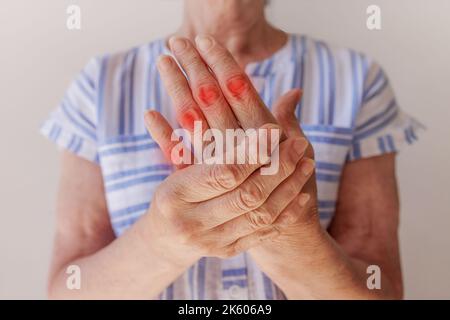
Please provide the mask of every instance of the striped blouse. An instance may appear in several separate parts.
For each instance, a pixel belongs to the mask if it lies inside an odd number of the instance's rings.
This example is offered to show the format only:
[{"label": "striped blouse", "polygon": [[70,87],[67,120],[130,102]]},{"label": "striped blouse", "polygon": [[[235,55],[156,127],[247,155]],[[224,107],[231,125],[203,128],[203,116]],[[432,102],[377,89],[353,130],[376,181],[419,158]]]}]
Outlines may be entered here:
[{"label": "striped blouse", "polygon": [[[302,88],[305,95],[295,111],[305,133],[315,149],[320,219],[323,227],[327,227],[334,215],[341,173],[346,162],[397,151],[405,145],[415,141],[420,124],[400,110],[386,75],[378,64],[364,55],[355,51],[337,47],[300,35],[290,35],[287,44],[268,59],[250,64],[245,69],[265,103],[270,107],[277,98],[291,88]],[[160,39],[124,52],[93,58],[73,81],[60,104],[40,129],[44,135],[61,147],[100,166],[103,177],[109,214],[117,238],[147,211],[155,188],[174,170],[145,129],[143,115],[145,110],[154,109],[162,113],[174,127],[178,127],[170,100],[163,86],[155,64],[159,55],[169,53],[164,40]],[[283,293],[258,268],[249,255],[244,253],[229,259],[203,257],[161,293],[160,299],[284,299]]]}]

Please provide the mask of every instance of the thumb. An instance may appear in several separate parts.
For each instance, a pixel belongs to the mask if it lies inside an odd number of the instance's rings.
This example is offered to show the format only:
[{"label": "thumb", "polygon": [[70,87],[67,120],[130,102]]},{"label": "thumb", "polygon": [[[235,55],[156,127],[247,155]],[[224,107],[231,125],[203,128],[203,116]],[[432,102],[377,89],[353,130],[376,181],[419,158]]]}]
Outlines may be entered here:
[{"label": "thumb", "polygon": [[[288,137],[293,137],[297,136],[302,137],[307,139],[301,128],[299,121],[295,115],[295,110],[299,101],[300,101],[304,92],[300,89],[294,89],[289,91],[278,99],[274,106],[274,110],[273,112],[276,119],[283,130]],[[310,143],[305,154],[308,158],[314,159],[314,151]]]},{"label": "thumb", "polygon": [[295,110],[299,101],[300,101],[303,92],[299,89],[294,89],[289,91],[278,99],[274,106],[273,111],[275,117],[278,122],[288,137],[297,136],[304,136],[302,131],[301,131],[299,123],[295,115]]},{"label": "thumb", "polygon": [[[288,137],[299,136],[306,138],[300,126],[299,120],[295,117],[295,109],[303,94],[302,89],[293,89],[288,92],[278,99],[278,100],[274,106],[273,112],[276,119],[283,130]],[[312,195],[317,195],[317,189],[315,173],[308,181],[303,188],[303,192]],[[315,160],[314,149],[310,143],[305,153],[305,157]]]}]

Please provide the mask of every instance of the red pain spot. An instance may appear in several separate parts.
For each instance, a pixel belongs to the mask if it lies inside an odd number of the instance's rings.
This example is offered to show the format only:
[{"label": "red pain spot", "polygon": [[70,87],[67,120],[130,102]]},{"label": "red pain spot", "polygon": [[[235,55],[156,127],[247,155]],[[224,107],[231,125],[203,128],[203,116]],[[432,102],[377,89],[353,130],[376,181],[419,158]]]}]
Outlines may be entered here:
[{"label": "red pain spot", "polygon": [[[184,154],[184,148],[181,148],[178,152],[178,156],[181,158],[183,158]],[[172,154],[172,150],[168,151],[170,152],[169,155],[169,160],[172,155],[171,152]]]},{"label": "red pain spot", "polygon": [[231,79],[227,82],[227,87],[231,94],[234,96],[238,97],[245,93],[248,87],[248,80],[245,78],[241,76]]},{"label": "red pain spot", "polygon": [[197,113],[193,110],[189,110],[181,115],[179,121],[181,126],[186,129],[193,132],[194,128],[195,121],[200,121],[200,118]]},{"label": "red pain spot", "polygon": [[199,99],[207,106],[214,104],[218,99],[219,97],[219,93],[217,87],[213,85],[207,85],[209,86],[204,86],[200,87],[199,92]]}]

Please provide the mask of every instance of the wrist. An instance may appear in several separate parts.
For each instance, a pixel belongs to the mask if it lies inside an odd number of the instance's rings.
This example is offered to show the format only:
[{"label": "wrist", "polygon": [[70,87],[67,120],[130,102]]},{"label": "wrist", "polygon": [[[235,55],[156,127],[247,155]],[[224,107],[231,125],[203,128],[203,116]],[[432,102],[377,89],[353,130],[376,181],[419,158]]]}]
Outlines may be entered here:
[{"label": "wrist", "polygon": [[330,252],[330,244],[328,236],[325,230],[319,224],[313,225],[303,226],[294,232],[289,232],[283,233],[278,237],[249,250],[250,255],[264,272],[275,277],[281,277],[290,279],[299,276],[299,269],[304,274],[305,269],[311,269],[320,261],[324,259],[324,256]]},{"label": "wrist", "polygon": [[297,255],[300,251],[306,256],[317,251],[318,248],[327,242],[327,232],[322,227],[319,222],[312,221],[307,223],[300,223],[295,225],[279,227],[277,228],[280,232],[279,236],[263,242],[258,246],[248,251],[255,253],[282,258],[282,260],[289,259]]},{"label": "wrist", "polygon": [[197,260],[195,258],[184,256],[177,254],[178,250],[173,250],[167,246],[167,241],[154,232],[156,226],[154,220],[151,216],[153,214],[148,211],[136,224],[137,233],[141,240],[140,242],[144,244],[145,253],[152,267],[156,263],[167,269],[167,271],[171,271],[181,273],[185,271],[190,266]]}]

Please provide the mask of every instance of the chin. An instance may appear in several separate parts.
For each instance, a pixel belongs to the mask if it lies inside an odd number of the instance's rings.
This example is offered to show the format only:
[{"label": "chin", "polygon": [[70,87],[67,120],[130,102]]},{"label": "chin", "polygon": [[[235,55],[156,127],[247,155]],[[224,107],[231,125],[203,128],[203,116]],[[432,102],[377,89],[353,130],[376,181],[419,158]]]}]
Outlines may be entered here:
[{"label": "chin", "polygon": [[253,10],[257,7],[261,5],[264,5],[265,1],[266,0],[206,0],[208,3],[208,5],[216,10],[232,10],[241,9],[239,10],[253,9]]}]

